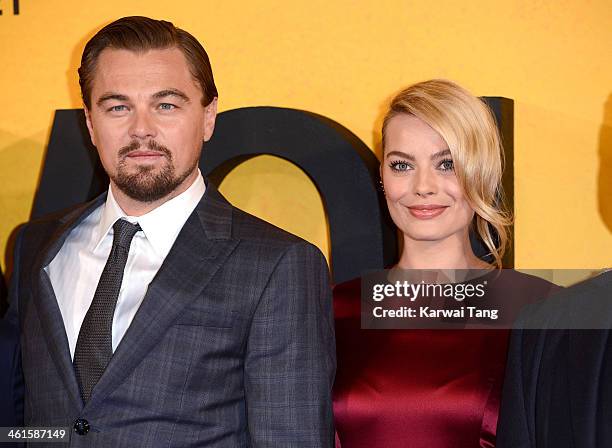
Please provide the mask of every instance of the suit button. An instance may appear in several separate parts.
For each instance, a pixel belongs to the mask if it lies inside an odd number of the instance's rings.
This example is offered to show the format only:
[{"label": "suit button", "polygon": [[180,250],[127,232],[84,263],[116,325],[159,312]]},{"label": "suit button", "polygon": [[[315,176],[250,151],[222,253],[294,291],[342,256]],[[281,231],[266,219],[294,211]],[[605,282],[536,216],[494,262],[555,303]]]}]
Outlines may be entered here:
[{"label": "suit button", "polygon": [[75,432],[80,435],[85,435],[89,432],[90,428],[89,422],[87,420],[80,418],[79,418],[75,420],[73,427]]}]

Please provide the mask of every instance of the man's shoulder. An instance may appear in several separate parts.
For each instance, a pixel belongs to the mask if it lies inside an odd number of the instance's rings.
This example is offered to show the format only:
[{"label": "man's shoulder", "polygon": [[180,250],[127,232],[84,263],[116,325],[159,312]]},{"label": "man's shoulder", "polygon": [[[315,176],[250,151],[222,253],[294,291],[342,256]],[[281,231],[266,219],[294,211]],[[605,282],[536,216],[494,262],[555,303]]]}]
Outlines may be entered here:
[{"label": "man's shoulder", "polygon": [[63,218],[67,215],[67,211],[60,212],[56,212],[40,217],[32,219],[21,225],[18,231],[18,237],[21,247],[26,248],[33,248],[35,249],[43,244],[50,236],[54,234],[63,221]]},{"label": "man's shoulder", "polygon": [[238,243],[239,253],[238,258],[241,262],[249,264],[249,260],[259,265],[277,265],[282,259],[284,265],[291,265],[298,264],[302,266],[328,266],[325,257],[318,247],[311,243],[258,217],[250,214],[230,204],[231,208],[231,238]]},{"label": "man's shoulder", "polygon": [[537,300],[544,299],[563,288],[554,283],[536,275],[530,271],[525,272],[514,269],[503,269],[499,278],[503,286],[514,291],[531,296],[523,303],[529,303]]},{"label": "man's shoulder", "polygon": [[[294,245],[312,245],[301,238],[276,226],[233,205],[229,200],[225,198],[214,184],[207,180],[207,185],[205,194],[200,206],[200,211],[207,221],[212,222],[212,226],[219,226],[219,222],[225,224],[231,222],[231,238],[256,245],[265,245],[271,247],[279,246],[284,247]],[[214,215],[214,219],[210,218]]]},{"label": "man's shoulder", "polygon": [[274,225],[262,219],[248,213],[236,207],[232,206],[232,215],[233,217],[232,230],[233,237],[245,241],[250,241],[254,243],[261,243],[282,246],[289,246],[298,243],[310,244],[301,238]]},{"label": "man's shoulder", "polygon": [[18,238],[22,247],[28,249],[36,249],[45,244],[55,233],[60,227],[81,215],[87,210],[99,203],[102,198],[99,197],[89,202],[77,204],[77,205],[32,219],[21,225],[18,231]]},{"label": "man's shoulder", "polygon": [[612,303],[609,299],[612,289],[612,271],[607,271],[566,288],[561,288],[546,300],[527,306],[521,314],[526,328],[585,329],[610,329],[612,324]]},{"label": "man's shoulder", "polygon": [[263,252],[267,253],[275,258],[281,256],[288,255],[297,260],[316,260],[317,264],[326,265],[325,257],[318,247],[311,243],[264,220],[232,206],[233,221],[232,228],[232,236],[259,253]]}]

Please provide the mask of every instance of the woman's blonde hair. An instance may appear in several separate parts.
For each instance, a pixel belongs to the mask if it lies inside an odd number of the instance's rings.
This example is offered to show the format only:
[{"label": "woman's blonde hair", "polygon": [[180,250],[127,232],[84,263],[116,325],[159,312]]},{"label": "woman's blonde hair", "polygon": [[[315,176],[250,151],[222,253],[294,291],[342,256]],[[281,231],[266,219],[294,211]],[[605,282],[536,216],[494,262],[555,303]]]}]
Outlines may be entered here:
[{"label": "woman's blonde hair", "polygon": [[447,144],[451,152],[456,176],[468,202],[475,212],[473,225],[478,235],[488,249],[497,267],[501,269],[503,255],[508,245],[508,227],[512,222],[511,214],[506,210],[501,182],[504,162],[504,154],[495,120],[488,106],[482,101],[454,82],[441,79],[434,79],[412,85],[395,96],[384,119],[382,131],[384,152],[385,138],[385,131],[390,119],[399,114],[407,114],[415,116],[437,131]]}]

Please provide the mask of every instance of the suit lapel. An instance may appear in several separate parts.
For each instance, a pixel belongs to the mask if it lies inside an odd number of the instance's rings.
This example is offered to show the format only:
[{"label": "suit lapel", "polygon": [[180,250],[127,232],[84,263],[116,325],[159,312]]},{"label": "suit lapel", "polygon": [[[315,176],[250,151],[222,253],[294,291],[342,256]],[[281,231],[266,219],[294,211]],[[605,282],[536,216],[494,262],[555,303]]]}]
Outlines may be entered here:
[{"label": "suit lapel", "polygon": [[167,329],[190,303],[194,301],[202,292],[216,272],[239,242],[231,237],[232,207],[216,190],[212,185],[208,184],[203,198],[185,224],[163,264],[149,287],[141,305],[102,377],[94,389],[91,398],[86,407],[94,407],[123,382],[126,378],[151,350],[163,337]]},{"label": "suit lapel", "polygon": [[70,396],[77,408],[82,408],[82,402],[70,355],[68,341],[60,309],[48,275],[44,268],[51,262],[60,250],[71,230],[81,222],[94,210],[104,202],[106,196],[105,194],[78,208],[59,220],[58,224],[44,249],[40,252],[34,264],[33,277],[33,300],[38,310],[41,326],[50,355]]}]

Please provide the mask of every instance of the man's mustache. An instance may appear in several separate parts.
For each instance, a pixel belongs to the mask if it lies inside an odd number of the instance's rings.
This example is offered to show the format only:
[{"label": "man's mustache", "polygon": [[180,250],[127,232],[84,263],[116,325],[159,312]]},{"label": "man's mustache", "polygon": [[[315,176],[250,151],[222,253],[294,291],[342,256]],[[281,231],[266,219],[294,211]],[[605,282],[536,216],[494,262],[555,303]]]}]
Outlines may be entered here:
[{"label": "man's mustache", "polygon": [[[148,140],[146,143],[146,148],[152,151],[156,151],[162,153],[170,160],[172,160],[172,154],[169,149],[153,140]],[[142,142],[134,140],[128,145],[121,148],[118,153],[119,158],[123,158],[127,156],[132,152],[138,150],[143,146]]]}]

